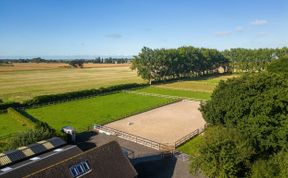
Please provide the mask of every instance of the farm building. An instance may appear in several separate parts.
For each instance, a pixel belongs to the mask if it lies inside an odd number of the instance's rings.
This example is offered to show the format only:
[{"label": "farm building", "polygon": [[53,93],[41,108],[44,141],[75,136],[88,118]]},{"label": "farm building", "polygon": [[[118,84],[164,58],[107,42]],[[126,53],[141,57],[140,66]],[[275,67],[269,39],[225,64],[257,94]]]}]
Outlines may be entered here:
[{"label": "farm building", "polygon": [[[114,177],[133,178],[137,176],[137,172],[127,158],[122,152],[121,148],[117,142],[113,141],[105,144],[99,147],[96,147],[84,152],[75,145],[67,145],[64,141],[59,138],[54,138],[51,140],[39,142],[28,146],[22,149],[19,149],[5,153],[0,156],[0,177],[6,178],[13,177],[28,177],[35,178],[39,177],[43,178],[47,177],[51,178],[52,177],[65,178],[90,177],[97,178]],[[54,146],[55,145],[53,140],[61,144]]]}]

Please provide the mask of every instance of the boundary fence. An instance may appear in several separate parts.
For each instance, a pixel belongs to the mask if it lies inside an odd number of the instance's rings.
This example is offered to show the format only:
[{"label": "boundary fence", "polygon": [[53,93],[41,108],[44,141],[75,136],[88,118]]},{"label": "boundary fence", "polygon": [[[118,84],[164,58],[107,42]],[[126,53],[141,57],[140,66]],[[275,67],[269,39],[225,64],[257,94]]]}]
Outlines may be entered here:
[{"label": "boundary fence", "polygon": [[128,133],[109,127],[95,124],[94,126],[93,124],[93,129],[100,133],[103,133],[107,135],[111,135],[116,136],[123,139],[137,143],[163,152],[168,152],[173,153],[177,147],[181,145],[189,140],[195,136],[198,135],[204,131],[207,126],[207,124],[200,128],[195,130],[194,131],[179,139],[174,143],[165,143],[165,144],[150,140],[150,139],[145,138]]},{"label": "boundary fence", "polygon": [[199,99],[187,97],[174,96],[170,95],[159,94],[146,92],[133,91],[129,90],[122,90],[122,92],[127,93],[142,95],[147,96],[151,96],[165,98],[171,99],[186,100],[201,101],[205,101],[207,100],[201,99]]},{"label": "boundary fence", "polygon": [[94,125],[93,128],[94,129],[98,131],[100,133],[104,133],[108,135],[113,135],[123,139],[137,143],[154,149],[162,151],[174,151],[175,149],[174,145],[171,146],[154,141],[138,136],[121,131],[105,126],[98,125]]},{"label": "boundary fence", "polygon": [[195,136],[200,134],[204,131],[207,126],[207,124],[206,124],[202,127],[197,129],[183,137],[179,139],[175,142],[175,148],[181,145],[189,140]]}]

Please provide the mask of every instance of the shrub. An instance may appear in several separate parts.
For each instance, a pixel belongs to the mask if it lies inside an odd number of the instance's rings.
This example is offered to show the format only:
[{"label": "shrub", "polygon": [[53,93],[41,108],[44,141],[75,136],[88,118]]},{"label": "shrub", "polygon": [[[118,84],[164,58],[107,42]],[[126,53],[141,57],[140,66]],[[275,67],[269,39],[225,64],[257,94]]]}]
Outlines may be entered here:
[{"label": "shrub", "polygon": [[191,159],[191,173],[196,174],[201,170],[207,177],[217,177],[221,178],[232,177],[242,177],[246,176],[250,167],[251,162],[250,161],[254,152],[252,147],[247,139],[235,129],[226,128],[222,126],[215,126],[207,129],[203,137],[204,141],[199,144],[199,153],[196,157]]},{"label": "shrub", "polygon": [[55,130],[51,128],[50,128],[48,124],[43,122],[37,122],[36,125],[35,129],[33,129],[16,134],[16,136],[11,139],[7,147],[10,149],[15,149],[22,146],[28,145],[34,143],[38,141],[44,140],[52,137],[56,135]]},{"label": "shrub", "polygon": [[272,62],[267,68],[268,72],[275,73],[288,73],[288,56],[284,56],[286,57],[283,57]]},{"label": "shrub", "polygon": [[284,150],[282,150],[282,151],[266,160],[267,159],[262,159],[255,162],[252,168],[251,175],[252,178],[287,178],[288,176],[288,152]]}]

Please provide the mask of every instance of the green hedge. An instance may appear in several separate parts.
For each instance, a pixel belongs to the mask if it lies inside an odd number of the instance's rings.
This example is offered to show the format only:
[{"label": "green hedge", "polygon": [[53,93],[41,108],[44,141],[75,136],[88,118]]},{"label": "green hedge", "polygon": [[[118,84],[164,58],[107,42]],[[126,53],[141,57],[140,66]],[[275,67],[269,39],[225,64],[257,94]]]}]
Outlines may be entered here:
[{"label": "green hedge", "polygon": [[17,121],[23,125],[24,125],[30,128],[34,128],[34,126],[35,124],[27,117],[23,115],[19,112],[13,108],[9,107],[7,110],[7,114]]},{"label": "green hedge", "polygon": [[10,107],[16,108],[21,106],[21,104],[16,102],[10,102],[6,103],[0,103],[0,113],[8,112],[6,110]]},{"label": "green hedge", "polygon": [[46,95],[34,97],[33,99],[26,101],[22,103],[10,102],[12,103],[1,103],[0,106],[0,112],[5,112],[9,107],[18,108],[28,108],[32,106],[39,105],[43,105],[56,102],[60,102],[86,97],[99,95],[106,94],[111,92],[115,92],[127,89],[128,89],[147,86],[147,84],[141,84],[133,83],[131,84],[122,84],[108,87],[104,88],[102,87],[98,89],[93,89],[77,91],[58,94],[56,94]]}]

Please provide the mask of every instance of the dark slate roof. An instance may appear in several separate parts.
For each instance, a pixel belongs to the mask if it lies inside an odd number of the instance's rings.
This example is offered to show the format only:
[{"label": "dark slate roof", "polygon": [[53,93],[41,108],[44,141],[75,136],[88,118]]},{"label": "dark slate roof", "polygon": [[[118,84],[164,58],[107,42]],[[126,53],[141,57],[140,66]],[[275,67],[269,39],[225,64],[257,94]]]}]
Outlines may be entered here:
[{"label": "dark slate roof", "polygon": [[102,146],[94,148],[62,161],[56,164],[46,168],[38,171],[26,177],[35,178],[50,178],[54,177],[61,178],[73,178],[69,169],[70,167],[79,163],[83,161],[88,161],[92,171],[80,177],[87,178],[132,178],[137,177],[137,173],[133,166],[131,165],[130,161],[126,158],[122,152],[121,148],[117,142],[113,141]]},{"label": "dark slate roof", "polygon": [[0,176],[2,178],[9,178],[13,177],[14,178],[23,177],[45,168],[49,166],[53,165],[63,160],[71,157],[81,153],[82,152],[77,146],[73,145],[68,145],[58,149],[39,155],[33,157],[24,161],[19,162],[4,168],[9,168],[9,171],[4,171],[6,172],[1,171],[3,169],[0,169]]}]

